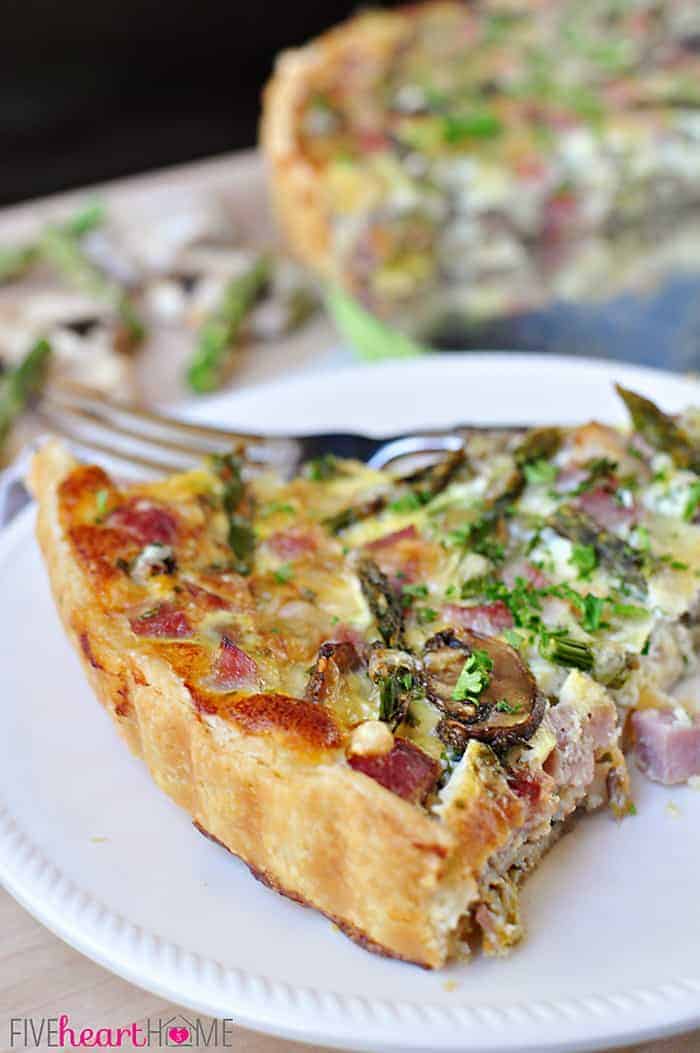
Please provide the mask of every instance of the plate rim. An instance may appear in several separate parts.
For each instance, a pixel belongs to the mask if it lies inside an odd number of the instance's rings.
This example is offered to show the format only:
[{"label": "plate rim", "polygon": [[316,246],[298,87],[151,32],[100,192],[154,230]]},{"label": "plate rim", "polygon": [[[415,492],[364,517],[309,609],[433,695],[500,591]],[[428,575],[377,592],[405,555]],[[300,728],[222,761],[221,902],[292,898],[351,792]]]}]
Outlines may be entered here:
[{"label": "plate rim", "polygon": [[[635,378],[650,385],[662,378],[695,390],[700,399],[700,374],[684,374],[654,366],[624,362],[601,356],[569,355],[540,352],[526,352],[514,350],[493,351],[436,351],[412,358],[354,362],[316,370],[305,368],[256,384],[228,390],[198,398],[189,397],[163,408],[173,410],[195,418],[205,418],[233,399],[240,397],[246,399],[285,388],[296,388],[333,379],[339,383],[365,373],[376,376],[385,373],[419,373],[439,365],[440,369],[454,365],[467,370],[474,367],[496,369],[514,365],[535,371],[539,369],[574,369],[592,375],[607,375],[611,384],[615,378],[610,375],[613,371],[621,377]],[[365,429],[371,434],[382,435],[382,429]],[[524,411],[523,416],[526,423],[529,415]]]},{"label": "plate rim", "polygon": [[[700,976],[679,978],[650,988],[622,989],[599,995],[503,1006],[455,1005],[376,999],[301,986],[255,974],[180,947],[117,913],[66,877],[18,825],[0,798],[0,883],[28,912],[75,949],[129,981],[195,1011],[217,1016],[229,1013],[238,1025],[291,1040],[317,1042],[342,1049],[466,1050],[503,1053],[588,1050],[657,1038],[700,1026]],[[691,387],[698,381],[663,371],[597,359],[513,353],[533,366],[588,363],[598,368],[649,374],[650,380],[662,373]],[[30,544],[35,510],[31,505],[0,533],[0,572],[17,545]],[[356,365],[324,374],[327,383],[345,373],[412,368],[419,362]],[[198,414],[236,397],[235,391],[196,404]],[[321,373],[299,374],[292,378],[296,383],[320,380]],[[259,392],[289,382],[278,380],[244,390]],[[505,355],[489,352],[479,356],[468,353],[468,359],[503,359]],[[438,354],[419,360],[424,365]]]}]

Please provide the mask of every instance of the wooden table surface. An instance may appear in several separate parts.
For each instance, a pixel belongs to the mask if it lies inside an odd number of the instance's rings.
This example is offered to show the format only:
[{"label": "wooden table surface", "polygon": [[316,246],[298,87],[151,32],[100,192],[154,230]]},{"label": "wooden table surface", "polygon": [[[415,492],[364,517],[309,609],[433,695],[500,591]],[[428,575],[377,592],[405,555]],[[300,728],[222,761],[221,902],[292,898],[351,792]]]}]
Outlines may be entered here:
[{"label": "wooden table surface", "polygon": [[[147,1021],[166,1020],[179,1012],[178,1007],[111,974],[61,941],[36,921],[0,887],[0,1052],[25,1048],[22,1041],[11,1045],[10,1022],[31,1018],[35,1020],[67,1014],[75,1027],[124,1027],[134,1022],[144,1026]],[[218,192],[237,199],[242,224],[253,237],[269,237],[270,228],[258,159],[248,153],[111,185],[101,192],[107,201],[151,196],[166,181],[169,188],[211,185]],[[241,387],[288,371],[331,367],[343,358],[333,350],[333,329],[321,319],[306,330],[269,350],[244,356],[234,380]],[[138,366],[143,395],[172,401],[184,395],[177,380],[178,348],[169,343],[167,349],[155,347]],[[0,242],[29,230],[46,214],[68,200],[81,201],[86,195],[82,192],[46,202],[33,203],[0,213]],[[288,1042],[236,1028],[228,1044],[207,1047],[215,1050],[233,1049],[241,1053],[288,1053],[319,1048]],[[700,1053],[700,1031],[631,1047],[629,1053]]]}]

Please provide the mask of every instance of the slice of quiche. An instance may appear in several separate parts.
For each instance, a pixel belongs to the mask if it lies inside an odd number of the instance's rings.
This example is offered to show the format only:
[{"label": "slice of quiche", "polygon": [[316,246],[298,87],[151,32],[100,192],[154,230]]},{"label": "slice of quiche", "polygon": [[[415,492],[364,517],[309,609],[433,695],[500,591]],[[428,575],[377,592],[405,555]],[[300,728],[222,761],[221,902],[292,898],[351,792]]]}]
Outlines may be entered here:
[{"label": "slice of quiche", "polygon": [[245,861],[255,875],[277,890],[321,911],[366,948],[433,968],[480,945],[489,953],[503,954],[522,936],[517,887],[575,815],[608,803],[619,818],[632,808],[617,713],[632,713],[644,764],[656,778],[692,775],[700,724],[664,693],[694,662],[692,627],[698,591],[700,488],[696,420],[673,421],[638,396],[626,393],[638,429],[629,435],[597,423],[570,429],[465,433],[461,450],[399,482],[356,462],[323,457],[289,481],[257,473],[235,455],[218,456],[196,471],[124,490],[99,467],[78,464],[56,441],[46,445],[34,459],[30,481],[39,503],[38,532],[58,608],[90,682],[132,750],[143,757],[158,785],[192,815],[195,826]]}]

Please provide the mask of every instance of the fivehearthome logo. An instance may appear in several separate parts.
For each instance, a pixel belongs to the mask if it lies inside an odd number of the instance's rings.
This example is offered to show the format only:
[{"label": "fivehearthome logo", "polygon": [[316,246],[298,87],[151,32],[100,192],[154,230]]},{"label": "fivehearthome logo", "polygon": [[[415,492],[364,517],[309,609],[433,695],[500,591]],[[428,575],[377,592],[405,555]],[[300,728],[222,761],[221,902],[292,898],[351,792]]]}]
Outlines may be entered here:
[{"label": "fivehearthome logo", "polygon": [[116,1048],[157,1048],[204,1049],[214,1046],[232,1047],[233,1043],[234,1021],[229,1018],[214,1020],[205,1020],[180,1014],[167,1018],[147,1018],[144,1023],[102,1028],[81,1027],[72,1022],[67,1013],[52,1017],[16,1017],[9,1020],[9,1049],[55,1048],[59,1049]]}]

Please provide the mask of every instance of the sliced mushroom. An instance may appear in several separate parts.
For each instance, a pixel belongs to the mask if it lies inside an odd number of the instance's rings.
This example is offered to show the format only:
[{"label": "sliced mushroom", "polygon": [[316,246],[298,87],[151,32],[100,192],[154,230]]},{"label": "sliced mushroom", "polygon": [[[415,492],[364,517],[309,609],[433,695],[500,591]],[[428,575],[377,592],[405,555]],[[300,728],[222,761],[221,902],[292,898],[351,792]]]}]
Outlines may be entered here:
[{"label": "sliced mushroom", "polygon": [[[471,630],[450,628],[439,633],[426,642],[423,659],[428,697],[445,713],[438,727],[438,734],[452,748],[463,749],[469,738],[475,738],[496,746],[504,746],[529,739],[535,732],[544,715],[545,701],[538,691],[535,680],[516,650],[500,639],[482,635]],[[454,699],[455,689],[465,663],[475,651],[485,652],[492,664],[484,689],[472,698]]]},{"label": "sliced mushroom", "polygon": [[327,704],[337,696],[343,674],[359,669],[363,666],[362,658],[353,643],[345,641],[341,642],[330,641],[321,645],[315,664],[311,672],[305,695],[306,699],[321,704]]}]

